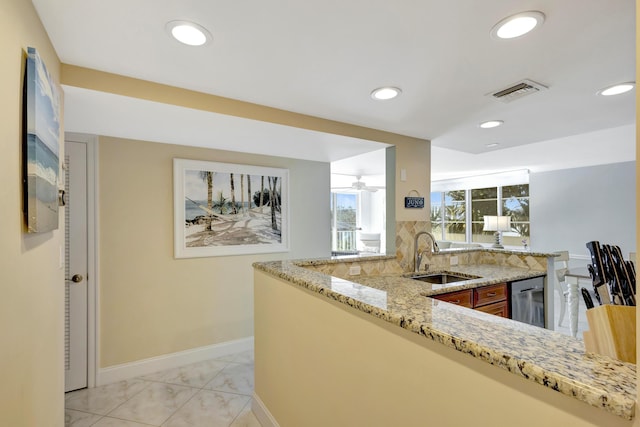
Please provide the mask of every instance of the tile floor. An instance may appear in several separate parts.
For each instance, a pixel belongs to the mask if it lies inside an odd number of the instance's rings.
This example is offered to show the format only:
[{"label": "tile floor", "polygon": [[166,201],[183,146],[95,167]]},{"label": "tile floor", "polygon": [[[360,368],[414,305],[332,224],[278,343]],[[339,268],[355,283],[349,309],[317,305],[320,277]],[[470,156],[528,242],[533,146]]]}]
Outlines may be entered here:
[{"label": "tile floor", "polygon": [[65,397],[65,427],[146,427],[151,426],[174,427],[261,427],[251,410],[251,395],[253,391],[254,360],[252,350],[241,353],[197,363],[91,389],[85,389],[67,393]]}]

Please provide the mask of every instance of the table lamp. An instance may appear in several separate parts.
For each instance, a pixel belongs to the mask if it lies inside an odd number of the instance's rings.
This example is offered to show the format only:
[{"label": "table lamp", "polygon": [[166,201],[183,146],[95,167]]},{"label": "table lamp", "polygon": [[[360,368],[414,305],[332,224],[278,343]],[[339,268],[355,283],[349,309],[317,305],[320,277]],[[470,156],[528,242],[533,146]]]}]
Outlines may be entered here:
[{"label": "table lamp", "polygon": [[511,228],[510,220],[511,222],[511,217],[507,216],[488,216],[484,215],[484,224],[483,231],[495,231],[495,243],[490,247],[495,248],[502,249],[504,248],[501,242],[501,231],[509,231]]}]

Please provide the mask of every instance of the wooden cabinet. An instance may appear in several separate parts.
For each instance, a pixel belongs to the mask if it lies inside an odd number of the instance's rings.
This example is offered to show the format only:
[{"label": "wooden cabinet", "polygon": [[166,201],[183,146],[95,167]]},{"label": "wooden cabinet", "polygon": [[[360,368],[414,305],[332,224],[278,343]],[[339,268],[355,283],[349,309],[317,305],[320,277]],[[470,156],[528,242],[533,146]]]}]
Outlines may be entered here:
[{"label": "wooden cabinet", "polygon": [[473,308],[477,310],[502,317],[509,318],[509,311],[507,283],[499,284],[481,287],[473,289],[459,291],[443,294],[433,296],[432,298],[469,308]]},{"label": "wooden cabinet", "polygon": [[474,299],[473,306],[477,307],[486,305],[501,301],[507,301],[507,286],[505,282],[500,284],[487,286],[473,289],[473,297]]},{"label": "wooden cabinet", "polygon": [[472,301],[473,301],[472,290],[465,290],[443,294],[433,296],[433,298],[443,301],[469,308],[473,308]]},{"label": "wooden cabinet", "polygon": [[501,317],[509,318],[509,307],[506,300],[501,302],[485,305],[486,306],[475,307],[476,310],[495,315]]}]

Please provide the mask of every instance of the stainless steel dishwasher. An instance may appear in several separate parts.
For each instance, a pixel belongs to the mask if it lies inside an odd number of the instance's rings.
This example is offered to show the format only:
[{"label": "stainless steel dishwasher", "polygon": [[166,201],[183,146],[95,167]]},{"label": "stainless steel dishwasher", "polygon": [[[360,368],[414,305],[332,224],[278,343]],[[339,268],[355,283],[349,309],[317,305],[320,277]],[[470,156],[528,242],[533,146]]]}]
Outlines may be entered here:
[{"label": "stainless steel dishwasher", "polygon": [[511,302],[511,318],[518,321],[545,328],[544,286],[544,276],[528,279],[510,282]]}]

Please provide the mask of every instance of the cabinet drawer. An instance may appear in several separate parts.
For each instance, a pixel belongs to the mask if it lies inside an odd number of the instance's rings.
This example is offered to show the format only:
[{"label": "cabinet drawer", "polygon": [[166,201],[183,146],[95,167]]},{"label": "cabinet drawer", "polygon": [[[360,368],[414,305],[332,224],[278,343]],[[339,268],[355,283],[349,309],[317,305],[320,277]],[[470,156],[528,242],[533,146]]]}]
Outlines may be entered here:
[{"label": "cabinet drawer", "polygon": [[474,308],[478,311],[481,311],[490,314],[506,318],[509,318],[509,307],[507,301],[503,301],[495,303],[481,306]]},{"label": "cabinet drawer", "polygon": [[472,306],[472,290],[464,290],[462,291],[454,292],[445,294],[432,296],[432,298],[458,305],[471,308]]},{"label": "cabinet drawer", "polygon": [[473,306],[477,307],[501,301],[507,301],[507,286],[505,282],[501,284],[493,285],[474,289],[473,296]]}]

